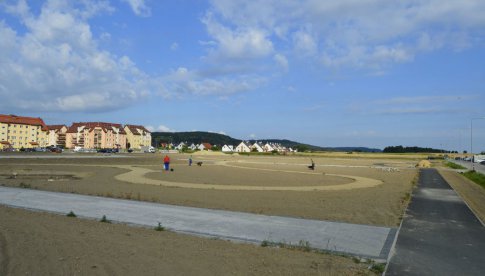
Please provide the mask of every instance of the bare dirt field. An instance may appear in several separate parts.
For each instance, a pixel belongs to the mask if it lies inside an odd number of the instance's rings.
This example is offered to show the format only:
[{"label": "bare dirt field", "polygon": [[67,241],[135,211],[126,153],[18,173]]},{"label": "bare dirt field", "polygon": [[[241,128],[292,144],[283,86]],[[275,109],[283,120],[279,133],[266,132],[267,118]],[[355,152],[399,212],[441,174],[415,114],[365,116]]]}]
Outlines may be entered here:
[{"label": "bare dirt field", "polygon": [[[337,158],[311,157],[316,165],[316,170],[309,170],[310,158],[294,156],[194,155],[194,166],[188,167],[189,155],[171,154],[173,171],[166,172],[162,171],[162,154],[146,154],[106,156],[92,155],[73,155],[63,154],[62,156],[48,155],[55,158],[0,158],[0,184],[9,186],[33,188],[37,189],[140,200],[187,206],[306,218],[395,227],[399,224],[417,171],[414,167],[416,160],[410,160],[354,158]],[[202,166],[195,165],[196,162],[203,162]]]},{"label": "bare dirt field", "polygon": [[351,258],[325,254],[244,244],[237,244],[226,241],[194,237],[165,231],[159,232],[153,230],[117,224],[111,224],[45,213],[41,213],[5,207],[0,205],[0,275],[370,275],[374,273],[367,269],[369,264],[355,263]]},{"label": "bare dirt field", "polygon": [[[63,154],[59,155],[16,155],[30,158],[0,158],[0,185],[158,202],[178,205],[327,220],[374,225],[397,227],[403,213],[417,173],[415,165],[419,159],[378,158],[360,157],[279,156],[193,155],[194,166],[188,167],[189,155],[171,154],[173,172],[162,172],[162,154],[141,154],[108,156]],[[367,264],[355,263],[352,258],[286,249],[270,248],[188,236],[169,232],[157,232],[153,230],[98,222],[4,207],[0,206],[0,275],[38,274],[101,275],[147,275],[156,274],[179,275],[269,275],[361,275],[372,274]],[[311,157],[315,163],[316,170],[308,169]],[[195,162],[204,162],[198,167]]]}]

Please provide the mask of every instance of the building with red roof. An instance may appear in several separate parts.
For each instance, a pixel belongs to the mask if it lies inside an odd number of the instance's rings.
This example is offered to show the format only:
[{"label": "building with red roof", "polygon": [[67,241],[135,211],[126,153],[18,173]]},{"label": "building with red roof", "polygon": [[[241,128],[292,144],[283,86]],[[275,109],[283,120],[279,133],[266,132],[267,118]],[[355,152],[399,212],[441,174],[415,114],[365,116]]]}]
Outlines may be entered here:
[{"label": "building with red roof", "polygon": [[151,132],[144,127],[145,126],[135,125],[130,125],[128,124],[124,126],[124,129],[127,135],[126,134],[127,140],[127,146],[128,148],[137,149],[141,149],[142,147],[151,146]]},{"label": "building with red roof", "polygon": [[48,145],[48,136],[47,138],[48,129],[44,121],[40,118],[0,114],[0,149],[14,148],[15,149],[27,148],[44,147]]},{"label": "building with red roof", "polygon": [[79,147],[88,149],[111,148],[126,149],[126,133],[121,124],[101,122],[77,122],[79,123],[74,123],[66,130],[66,148],[72,148]]}]

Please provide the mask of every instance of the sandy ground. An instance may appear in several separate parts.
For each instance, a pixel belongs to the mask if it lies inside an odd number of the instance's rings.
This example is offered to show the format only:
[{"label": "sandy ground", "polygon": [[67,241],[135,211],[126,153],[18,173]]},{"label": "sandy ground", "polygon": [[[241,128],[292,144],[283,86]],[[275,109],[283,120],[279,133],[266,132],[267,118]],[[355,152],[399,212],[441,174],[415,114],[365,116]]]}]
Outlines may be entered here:
[{"label": "sandy ground", "polygon": [[317,219],[393,227],[398,225],[411,189],[411,183],[417,173],[415,160],[328,158],[312,157],[317,166],[313,172],[307,168],[311,160],[305,157],[239,156],[215,155],[193,156],[194,162],[203,161],[203,166],[188,166],[187,161],[189,155],[171,155],[174,172],[162,172],[161,165],[163,156],[159,154],[144,155],[140,154],[125,158],[60,158],[38,159],[0,159],[0,184],[18,187],[28,187],[38,189],[141,200],[188,206]]},{"label": "sandy ground", "polygon": [[[190,155],[171,155],[173,172],[163,172],[161,166],[163,156],[159,154],[141,154],[125,157],[85,158],[13,159],[0,159],[0,184],[17,187],[28,187],[37,189],[140,200],[187,206],[316,219],[394,227],[398,225],[412,186],[411,181],[416,177],[415,160],[357,159],[324,158],[312,157],[317,166],[313,172],[307,168],[310,162],[309,158],[303,157],[230,156],[225,155],[193,156],[194,162],[203,161],[203,166],[188,166],[187,161]],[[388,171],[393,167],[397,171]],[[140,175],[132,174],[141,171]]]},{"label": "sandy ground", "polygon": [[159,232],[154,230],[67,217],[58,215],[28,211],[0,206],[0,275],[272,275],[364,275],[373,274],[367,268],[368,264],[355,263],[351,258],[287,249],[263,247],[245,244],[237,244],[226,241],[194,237],[165,231]]},{"label": "sandy ground", "polygon": [[[393,227],[397,226],[404,211],[417,171],[414,166],[420,158],[398,159],[349,157],[348,155],[327,157],[312,156],[317,168],[313,171],[308,169],[310,157],[237,156],[233,155],[193,155],[194,162],[203,162],[202,166],[187,166],[188,155],[171,155],[173,172],[163,172],[161,168],[163,155],[157,154],[135,154],[128,157],[91,155],[38,155],[26,156],[50,158],[0,158],[0,185],[158,202],[179,205],[357,223]],[[360,275],[373,274],[368,269],[368,264],[357,264],[350,258],[294,250],[233,243],[127,226],[110,224],[0,206],[0,275],[234,275]]]}]

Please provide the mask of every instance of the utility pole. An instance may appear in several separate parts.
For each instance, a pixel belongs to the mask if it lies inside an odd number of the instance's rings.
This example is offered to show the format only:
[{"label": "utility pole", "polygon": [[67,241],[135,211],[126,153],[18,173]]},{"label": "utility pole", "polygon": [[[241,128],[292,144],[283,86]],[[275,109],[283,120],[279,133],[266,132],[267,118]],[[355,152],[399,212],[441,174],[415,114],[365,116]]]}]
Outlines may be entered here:
[{"label": "utility pole", "polygon": [[471,133],[470,137],[471,143],[471,157],[472,167],[472,171],[475,171],[474,161],[473,146],[473,120],[485,119],[485,117],[478,117],[476,118],[472,118],[471,121],[471,127],[470,129]]}]

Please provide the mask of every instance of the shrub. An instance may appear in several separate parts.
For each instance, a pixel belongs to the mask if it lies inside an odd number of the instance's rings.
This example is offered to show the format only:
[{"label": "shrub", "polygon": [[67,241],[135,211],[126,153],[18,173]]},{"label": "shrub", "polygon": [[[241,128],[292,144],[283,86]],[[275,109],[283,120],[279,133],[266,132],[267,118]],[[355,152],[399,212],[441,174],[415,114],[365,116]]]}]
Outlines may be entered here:
[{"label": "shrub", "polygon": [[159,221],[158,224],[155,228],[156,231],[164,231],[165,229],[162,225],[161,227],[161,223]]},{"label": "shrub", "polygon": [[101,222],[107,223],[111,223],[111,221],[107,219],[105,215],[104,214],[100,221]]},{"label": "shrub", "polygon": [[71,211],[65,216],[70,217],[77,217],[73,211]]}]

